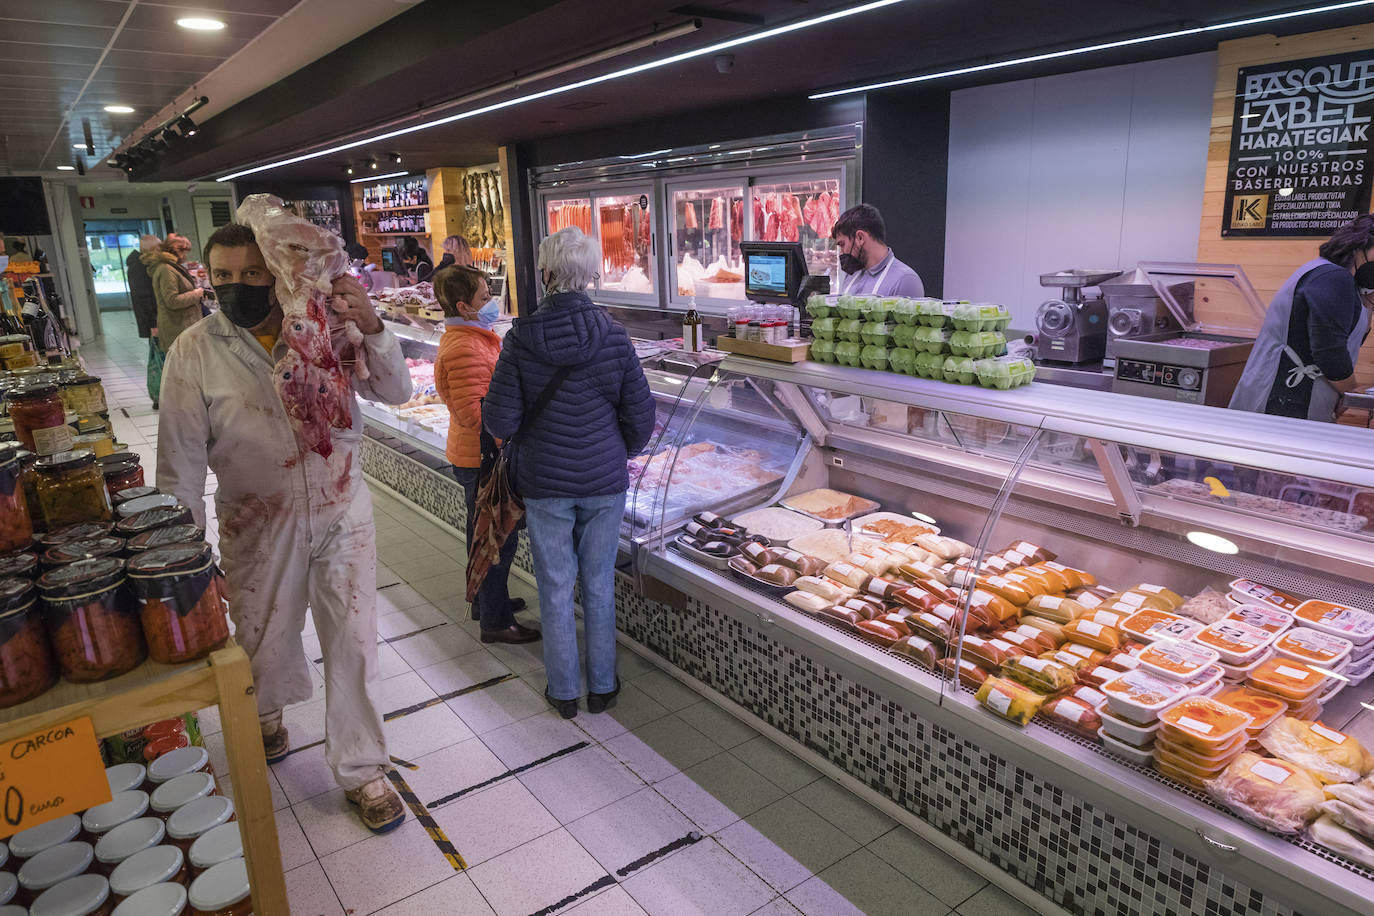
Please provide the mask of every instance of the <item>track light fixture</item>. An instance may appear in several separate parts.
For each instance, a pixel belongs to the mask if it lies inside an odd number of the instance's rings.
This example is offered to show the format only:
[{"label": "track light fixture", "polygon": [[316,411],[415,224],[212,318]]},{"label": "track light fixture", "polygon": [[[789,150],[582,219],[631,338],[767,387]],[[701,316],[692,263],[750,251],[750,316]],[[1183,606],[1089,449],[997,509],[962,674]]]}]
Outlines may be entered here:
[{"label": "track light fixture", "polygon": [[[130,173],[136,166],[157,154],[167,151],[173,144],[196,135],[200,130],[190,116],[208,103],[208,97],[199,96],[182,112],[173,116],[132,145],[124,153],[113,157],[106,163]],[[121,164],[120,155],[124,157]]]},{"label": "track light fixture", "polygon": [[393,152],[389,156],[391,163],[398,165],[401,163],[402,159],[401,154]]},{"label": "track light fixture", "polygon": [[378,163],[374,160],[369,159],[366,163],[369,169],[374,170],[378,169]]},{"label": "track light fixture", "polygon": [[355,168],[350,162],[345,168],[346,174],[352,176],[355,172]]},{"label": "track light fixture", "polygon": [[198,132],[198,128],[194,121],[187,115],[183,115],[176,119],[175,125],[176,129],[180,131],[181,136],[187,138],[195,136]]}]

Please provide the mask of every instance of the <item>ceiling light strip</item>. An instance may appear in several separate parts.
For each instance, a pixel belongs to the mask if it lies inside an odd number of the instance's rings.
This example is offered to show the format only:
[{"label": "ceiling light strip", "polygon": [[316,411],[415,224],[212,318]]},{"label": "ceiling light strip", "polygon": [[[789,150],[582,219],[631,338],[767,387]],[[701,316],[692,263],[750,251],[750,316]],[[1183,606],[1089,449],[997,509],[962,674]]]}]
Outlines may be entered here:
[{"label": "ceiling light strip", "polygon": [[370,175],[360,178],[350,180],[350,183],[363,183],[377,181],[385,179],[396,178],[410,175],[411,173],[405,170],[377,175]]},{"label": "ceiling light strip", "polygon": [[269,170],[287,166],[402,136],[595,85],[604,83],[813,27],[901,3],[906,0],[873,0],[864,4],[805,19],[650,61],[608,73],[468,110],[444,117],[328,148],[280,160],[221,176],[216,181],[227,181]]},{"label": "ceiling light strip", "polygon": [[819,100],[845,95],[994,70],[1164,40],[1244,27],[1259,24],[1340,11],[1374,4],[1374,0],[1347,0],[1349,1],[1184,29],[1028,56],[1014,59],[971,66],[811,94],[808,99]]}]

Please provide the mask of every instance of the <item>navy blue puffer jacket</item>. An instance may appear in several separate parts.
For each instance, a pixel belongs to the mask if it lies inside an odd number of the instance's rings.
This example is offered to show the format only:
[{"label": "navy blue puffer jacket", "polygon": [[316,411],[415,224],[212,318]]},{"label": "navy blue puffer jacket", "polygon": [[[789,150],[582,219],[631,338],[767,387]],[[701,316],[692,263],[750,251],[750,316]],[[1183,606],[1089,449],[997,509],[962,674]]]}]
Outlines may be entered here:
[{"label": "navy blue puffer jacket", "polygon": [[575,366],[546,408],[516,443],[515,488],[525,499],[608,496],[628,489],[627,459],[644,449],[653,433],[656,406],[626,330],[583,293],[557,293],[543,300],[534,314],[515,320],[505,340],[483,407],[483,424],[497,439],[508,439],[518,430],[522,418],[560,366]]}]

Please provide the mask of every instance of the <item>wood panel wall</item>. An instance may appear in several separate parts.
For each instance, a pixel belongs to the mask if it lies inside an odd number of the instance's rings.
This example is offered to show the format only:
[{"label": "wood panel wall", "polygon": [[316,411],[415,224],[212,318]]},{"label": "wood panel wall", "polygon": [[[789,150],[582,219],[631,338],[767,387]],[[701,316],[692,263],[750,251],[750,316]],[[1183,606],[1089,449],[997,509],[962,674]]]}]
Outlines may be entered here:
[{"label": "wood panel wall", "polygon": [[[1226,42],[1219,45],[1217,74],[1198,251],[1199,262],[1241,264],[1266,306],[1296,267],[1316,256],[1323,238],[1222,238],[1221,231],[1224,209],[1225,181],[1230,147],[1238,69],[1244,67],[1374,48],[1374,23],[1351,27],[1284,37],[1266,35]],[[1258,325],[1221,300],[1205,311],[1200,302],[1197,313],[1203,321],[1230,320]],[[1374,386],[1374,334],[1362,350],[1356,377],[1366,386]]]}]

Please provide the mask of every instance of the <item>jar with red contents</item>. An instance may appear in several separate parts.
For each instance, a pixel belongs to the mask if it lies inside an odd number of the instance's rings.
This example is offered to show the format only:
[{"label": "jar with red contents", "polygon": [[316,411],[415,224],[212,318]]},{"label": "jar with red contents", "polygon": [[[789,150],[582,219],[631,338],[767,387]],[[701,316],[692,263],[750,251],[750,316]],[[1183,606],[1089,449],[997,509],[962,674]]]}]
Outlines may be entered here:
[{"label": "jar with red contents", "polygon": [[52,546],[45,551],[42,558],[42,565],[46,570],[84,560],[105,557],[117,557],[125,551],[125,543],[122,539],[108,536],[76,539]]},{"label": "jar with red contents", "polygon": [[171,752],[190,747],[190,739],[184,734],[178,734],[150,740],[144,745],[143,754],[145,762],[150,763]]},{"label": "jar with red contents", "polygon": [[127,539],[148,531],[173,525],[192,523],[193,519],[190,509],[177,504],[168,506],[160,506],[147,509],[121,519],[117,522],[114,529],[116,534]]},{"label": "jar with red contents", "polygon": [[127,461],[103,466],[103,474],[107,491],[113,501],[115,494],[125,490],[145,486],[144,472],[141,465],[133,461]]},{"label": "jar with red contents", "polygon": [[45,621],[63,676],[75,683],[99,681],[125,673],[138,666],[148,655],[135,601],[127,589],[123,561],[108,557],[81,561],[51,570],[39,578],[38,587],[45,611]]},{"label": "jar with red contents", "polygon": [[35,590],[32,583],[26,579],[0,579],[0,708],[7,708],[37,697],[56,684],[58,673],[49,636],[39,616]]},{"label": "jar with red contents", "polygon": [[219,585],[220,574],[212,559],[209,544],[187,543],[149,550],[130,559],[128,566],[129,585],[142,604],[141,618],[150,653],[155,660],[165,664],[178,664],[203,657],[226,641],[229,635],[224,602]]},{"label": "jar with red contents", "polygon": [[33,540],[33,527],[20,477],[22,469],[17,448],[10,446],[0,450],[0,554],[28,548]]},{"label": "jar with red contents", "polygon": [[34,383],[9,390],[6,397],[9,407],[9,415],[14,424],[16,437],[29,450],[40,456],[45,456],[70,451],[73,445],[74,431],[66,424],[65,407],[59,395],[58,385],[49,383]]}]

